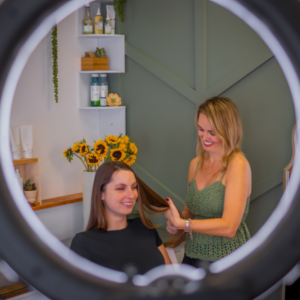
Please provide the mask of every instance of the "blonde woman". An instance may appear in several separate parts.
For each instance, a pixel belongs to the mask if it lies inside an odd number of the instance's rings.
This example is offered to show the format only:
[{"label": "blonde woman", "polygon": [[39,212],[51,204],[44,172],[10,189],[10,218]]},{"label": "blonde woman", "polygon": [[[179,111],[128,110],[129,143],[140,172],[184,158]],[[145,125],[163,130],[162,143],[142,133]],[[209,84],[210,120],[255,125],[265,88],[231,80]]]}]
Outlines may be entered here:
[{"label": "blonde woman", "polygon": [[251,189],[251,171],[249,163],[240,149],[240,144],[242,137],[242,127],[239,113],[235,105],[230,99],[222,97],[212,97],[199,106],[196,116],[196,124],[199,136],[197,150],[197,157],[192,160],[189,167],[188,184],[185,206],[181,216],[170,198],[166,198],[171,209],[164,213],[168,221],[167,231],[178,236],[177,245],[180,241],[180,234],[185,231],[185,255],[182,263],[198,266],[201,261],[213,262],[231,253],[247,241],[250,237],[245,221],[248,212]]}]

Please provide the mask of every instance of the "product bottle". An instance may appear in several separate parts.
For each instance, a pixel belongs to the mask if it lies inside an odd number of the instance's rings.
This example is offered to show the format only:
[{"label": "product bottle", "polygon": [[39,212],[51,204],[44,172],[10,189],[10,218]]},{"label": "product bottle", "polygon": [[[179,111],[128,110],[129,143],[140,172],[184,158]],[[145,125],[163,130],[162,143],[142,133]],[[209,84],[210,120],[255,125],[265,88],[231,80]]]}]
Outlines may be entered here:
[{"label": "product bottle", "polygon": [[115,34],[115,15],[114,6],[112,5],[106,5],[107,16],[108,14],[110,19],[111,25],[111,34]]},{"label": "product bottle", "polygon": [[110,17],[111,16],[107,15],[105,25],[105,34],[111,34],[112,32],[112,27],[110,19]]},{"label": "product bottle", "polygon": [[103,34],[103,17],[101,15],[100,8],[98,8],[96,16],[94,18],[94,33],[97,34]]},{"label": "product bottle", "polygon": [[107,74],[100,74],[100,105],[102,106],[106,106],[106,98],[108,95],[108,89]]},{"label": "product bottle", "polygon": [[23,180],[20,176],[19,169],[16,169],[16,174],[21,188],[23,191]]},{"label": "product bottle", "polygon": [[85,5],[85,16],[83,22],[83,34],[92,34],[93,32],[93,23],[90,12],[90,5],[88,4],[89,5]]},{"label": "product bottle", "polygon": [[111,34],[115,34],[115,19],[112,19],[111,22],[112,29],[111,30]]},{"label": "product bottle", "polygon": [[100,106],[100,87],[99,78],[99,74],[92,74],[91,87],[91,106]]}]

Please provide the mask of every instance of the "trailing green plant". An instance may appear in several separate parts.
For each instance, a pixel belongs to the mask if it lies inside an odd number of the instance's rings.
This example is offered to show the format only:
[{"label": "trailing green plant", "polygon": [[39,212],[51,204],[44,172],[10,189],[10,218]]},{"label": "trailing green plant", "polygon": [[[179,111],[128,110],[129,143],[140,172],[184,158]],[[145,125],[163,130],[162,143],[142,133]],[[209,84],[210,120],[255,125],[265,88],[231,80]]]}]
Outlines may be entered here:
[{"label": "trailing green plant", "polygon": [[57,26],[53,27],[51,35],[52,37],[52,68],[53,76],[52,78],[54,86],[54,95],[56,103],[58,102],[58,65],[57,61],[58,57],[57,42]]},{"label": "trailing green plant", "polygon": [[106,52],[104,48],[98,49],[100,48],[96,47],[95,56],[98,57],[107,57]]},{"label": "trailing green plant", "polygon": [[116,11],[120,18],[121,22],[124,22],[124,8],[125,0],[114,0],[114,10]]},{"label": "trailing green plant", "polygon": [[26,191],[32,191],[36,190],[36,188],[35,183],[30,184],[30,179],[28,179],[23,185],[23,190]]}]

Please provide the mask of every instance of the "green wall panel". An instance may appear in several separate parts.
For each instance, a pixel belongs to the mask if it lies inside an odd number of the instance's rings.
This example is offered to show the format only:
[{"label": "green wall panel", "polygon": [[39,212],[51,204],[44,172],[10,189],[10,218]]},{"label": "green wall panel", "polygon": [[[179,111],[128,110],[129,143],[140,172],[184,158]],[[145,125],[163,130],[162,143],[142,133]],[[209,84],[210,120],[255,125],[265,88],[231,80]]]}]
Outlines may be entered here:
[{"label": "green wall panel", "polygon": [[[242,117],[244,132],[243,149],[251,165],[253,173],[253,186],[251,199],[271,211],[274,207],[268,200],[273,194],[275,203],[282,195],[277,187],[282,181],[282,169],[289,161],[291,154],[290,136],[295,120],[293,106],[289,90],[280,67],[270,51],[256,34],[239,19],[222,8],[205,0],[184,1],[176,0],[132,0],[125,3],[125,19],[122,30],[126,37],[126,72],[122,77],[122,96],[127,109],[127,132],[139,147],[139,156],[134,169],[140,177],[163,197],[170,196],[178,206],[182,208],[187,186],[187,175],[190,160],[194,157],[197,138],[194,122],[194,116],[198,105],[209,97],[222,94],[233,99],[239,108]],[[258,220],[257,227],[262,224]]]},{"label": "green wall panel", "polygon": [[[137,162],[145,170],[165,186],[173,191],[179,198],[183,199],[185,195],[187,184],[187,178],[189,162],[195,155],[195,146],[197,141],[194,121],[195,109],[195,105],[182,96],[149,72],[127,57],[126,62],[126,75],[123,80],[123,96],[126,100],[127,110],[127,132],[133,141],[136,141],[139,151]],[[141,179],[153,181],[147,174],[148,179],[144,177]],[[164,197],[170,196],[165,189]]]},{"label": "green wall panel", "polygon": [[267,220],[274,210],[279,202],[282,194],[282,184],[280,184],[270,190],[250,203],[250,207],[248,215],[246,219],[246,223],[249,229],[251,236],[253,236]]},{"label": "green wall panel", "polygon": [[163,0],[165,1],[157,0],[146,1],[142,0],[130,0],[126,5],[125,21],[123,25],[123,32],[126,36],[126,42],[134,47],[148,57],[180,78],[190,86],[194,88],[195,84],[194,67],[195,63],[194,42],[194,0]]},{"label": "green wall panel", "polygon": [[279,184],[282,180],[283,168],[289,163],[291,156],[291,145],[290,138],[293,127],[295,123],[294,110],[289,89],[282,72],[276,60],[273,58],[257,69],[224,93],[223,95],[232,99],[236,104],[240,112],[243,124],[244,134],[242,149],[249,160],[252,169],[253,183],[254,187],[273,174],[274,180],[278,180],[277,172],[279,175],[279,181],[275,182],[273,186]]},{"label": "green wall panel", "polygon": [[209,88],[221,79],[227,75],[233,70],[242,64],[258,52],[267,47],[254,31],[241,20],[230,12],[219,6],[211,2],[207,2],[207,84]]}]

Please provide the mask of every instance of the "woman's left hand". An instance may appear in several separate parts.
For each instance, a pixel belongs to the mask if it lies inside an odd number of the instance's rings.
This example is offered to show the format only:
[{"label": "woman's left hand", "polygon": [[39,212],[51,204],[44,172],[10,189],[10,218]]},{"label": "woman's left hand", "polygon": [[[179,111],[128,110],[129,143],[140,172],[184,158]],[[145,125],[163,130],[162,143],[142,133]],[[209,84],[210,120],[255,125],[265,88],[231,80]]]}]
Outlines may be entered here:
[{"label": "woman's left hand", "polygon": [[169,220],[172,225],[178,229],[183,229],[184,227],[185,221],[181,218],[177,209],[174,204],[170,198],[166,198],[167,201],[169,205],[170,209],[164,213],[164,216]]}]

